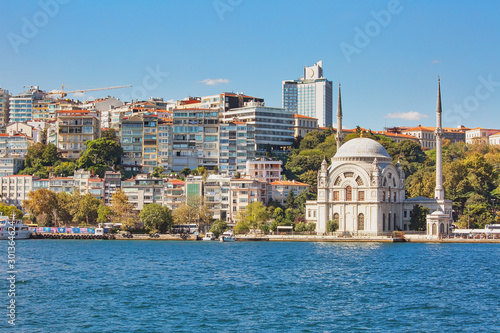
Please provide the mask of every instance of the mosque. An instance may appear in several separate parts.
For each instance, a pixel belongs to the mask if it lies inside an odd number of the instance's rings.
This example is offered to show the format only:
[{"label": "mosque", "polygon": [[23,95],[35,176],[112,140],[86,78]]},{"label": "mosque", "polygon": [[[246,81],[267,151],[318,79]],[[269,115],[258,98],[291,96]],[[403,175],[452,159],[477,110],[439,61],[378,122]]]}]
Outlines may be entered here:
[{"label": "mosque", "polygon": [[436,179],[435,198],[426,198],[422,197],[405,199],[405,175],[399,162],[394,165],[392,159],[383,146],[371,138],[356,138],[342,144],[343,135],[342,130],[342,109],[339,83],[339,95],[337,111],[337,120],[338,128],[336,137],[337,145],[337,153],[332,157],[330,165],[324,160],[318,173],[318,184],[317,201],[306,201],[306,219],[310,222],[315,222],[317,234],[325,234],[326,226],[328,220],[337,220],[339,225],[338,231],[352,235],[384,235],[393,231],[400,230],[404,231],[410,229],[410,213],[416,204],[430,208],[430,213],[427,217],[427,235],[431,237],[437,237],[449,234],[452,221],[452,201],[444,199],[444,189],[442,183],[442,142],[443,132],[441,122],[442,109],[441,104],[440,82],[438,80],[438,98],[436,112]]}]

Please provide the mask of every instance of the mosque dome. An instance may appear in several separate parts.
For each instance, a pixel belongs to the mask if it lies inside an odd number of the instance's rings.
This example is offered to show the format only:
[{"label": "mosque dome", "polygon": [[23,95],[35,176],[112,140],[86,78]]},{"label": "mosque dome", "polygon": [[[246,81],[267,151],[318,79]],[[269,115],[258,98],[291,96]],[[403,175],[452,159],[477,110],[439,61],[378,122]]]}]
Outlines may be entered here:
[{"label": "mosque dome", "polygon": [[376,157],[379,162],[392,162],[392,159],[386,150],[381,144],[374,140],[369,138],[356,138],[350,140],[341,146],[340,148],[334,156],[333,160],[337,161],[360,160],[366,160],[373,161]]}]

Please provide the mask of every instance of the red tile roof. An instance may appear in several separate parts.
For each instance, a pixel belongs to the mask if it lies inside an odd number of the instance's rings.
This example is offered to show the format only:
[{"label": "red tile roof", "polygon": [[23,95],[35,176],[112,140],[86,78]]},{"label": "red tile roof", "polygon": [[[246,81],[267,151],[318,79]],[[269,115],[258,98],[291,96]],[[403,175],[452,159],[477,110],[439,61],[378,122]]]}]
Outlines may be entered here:
[{"label": "red tile roof", "polygon": [[271,185],[277,185],[294,186],[310,186],[310,185],[303,183],[295,181],[275,181],[270,184]]}]

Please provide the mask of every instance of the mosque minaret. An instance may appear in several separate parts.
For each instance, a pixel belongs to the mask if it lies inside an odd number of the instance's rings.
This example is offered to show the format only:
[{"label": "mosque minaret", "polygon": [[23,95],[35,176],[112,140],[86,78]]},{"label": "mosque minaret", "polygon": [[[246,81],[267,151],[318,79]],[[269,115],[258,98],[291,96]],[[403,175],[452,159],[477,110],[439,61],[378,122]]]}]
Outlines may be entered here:
[{"label": "mosque minaret", "polygon": [[442,120],[441,93],[440,88],[440,80],[438,77],[438,93],[436,111],[436,127],[435,131],[436,143],[436,176],[435,199],[438,200],[444,200],[443,176],[442,167],[442,139],[443,137]]},{"label": "mosque minaret", "polygon": [[339,81],[338,107],[337,105],[337,130],[336,137],[337,147],[337,151],[339,150],[342,144],[343,137],[342,124],[342,114],[341,93],[341,85]]}]

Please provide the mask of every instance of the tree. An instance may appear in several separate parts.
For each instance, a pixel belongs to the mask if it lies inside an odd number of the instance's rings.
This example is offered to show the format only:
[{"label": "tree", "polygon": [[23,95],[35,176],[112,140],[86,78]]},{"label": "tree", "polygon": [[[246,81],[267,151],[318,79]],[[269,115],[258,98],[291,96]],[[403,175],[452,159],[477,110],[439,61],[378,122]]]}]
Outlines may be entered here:
[{"label": "tree", "polygon": [[154,169],[152,173],[151,174],[152,177],[157,178],[162,178],[163,176],[164,168],[161,166],[156,166],[158,167],[154,167]]},{"label": "tree", "polygon": [[210,224],[212,220],[212,212],[208,206],[205,202],[203,197],[191,196],[187,198],[186,203],[181,204],[174,210],[173,215],[174,220],[176,224],[195,223],[201,228],[202,226]]},{"label": "tree", "polygon": [[240,172],[236,172],[234,175],[235,180],[236,179],[240,179],[241,177],[241,176]]},{"label": "tree", "polygon": [[307,200],[316,200],[317,196],[317,191],[313,192],[306,190],[304,190],[296,197],[295,202],[296,205],[302,215],[306,214],[305,213],[305,205]]},{"label": "tree", "polygon": [[56,212],[57,219],[64,224],[72,223],[73,217],[72,212],[73,210],[73,206],[77,203],[76,199],[77,195],[76,194],[72,194],[65,192],[60,192],[56,194],[57,205]]},{"label": "tree", "polygon": [[117,132],[114,128],[110,128],[101,132],[101,138],[103,138],[107,140],[115,141],[115,142],[119,143],[119,139],[117,133]]},{"label": "tree", "polygon": [[269,215],[265,206],[259,200],[248,205],[244,211],[244,219],[247,223],[250,228],[255,229],[259,229],[262,224],[266,223],[269,218]]},{"label": "tree", "polygon": [[164,233],[170,229],[173,223],[173,219],[172,217],[171,210],[167,207],[162,206],[156,203],[150,203],[152,204],[145,205],[142,211],[140,212],[139,217],[144,226],[148,232],[159,232]]},{"label": "tree", "polygon": [[429,214],[430,210],[428,207],[424,207],[420,205],[415,205],[410,213],[410,230],[423,231],[427,230],[426,229],[426,225],[427,215]]},{"label": "tree", "polygon": [[98,213],[98,209],[101,204],[101,201],[90,194],[86,194],[82,195],[76,194],[75,203],[72,210],[73,222],[84,225],[88,226],[97,224]]},{"label": "tree", "polygon": [[97,222],[101,224],[108,223],[110,222],[112,217],[113,217],[113,212],[110,207],[101,204],[98,209],[98,215]]},{"label": "tree", "polygon": [[223,234],[228,228],[227,224],[225,221],[218,219],[220,220],[216,220],[212,225],[210,229],[210,233],[211,231],[217,239],[221,234]]},{"label": "tree", "polygon": [[135,219],[135,215],[133,211],[133,205],[128,202],[128,198],[124,192],[118,189],[112,196],[111,201],[111,209],[113,213],[113,219],[114,223],[121,224],[124,231],[135,226],[136,221]]},{"label": "tree", "polygon": [[240,220],[235,224],[234,229],[235,233],[240,234],[244,234],[249,232],[249,224],[244,220]]},{"label": "tree", "polygon": [[105,171],[114,170],[119,167],[123,150],[118,142],[104,138],[100,138],[92,141],[88,141],[85,143],[86,149],[82,152],[80,157],[77,162],[78,168],[82,168],[88,171],[93,171],[101,177],[104,176]]},{"label": "tree", "polygon": [[332,233],[330,232],[334,232],[338,230],[339,226],[338,220],[334,219],[336,220],[331,220],[327,221],[326,227],[326,231]]},{"label": "tree", "polygon": [[41,178],[49,178],[49,172],[52,171],[54,165],[55,165],[62,160],[61,154],[58,150],[56,146],[52,144],[37,143],[32,146],[28,148],[27,153],[25,157],[25,162],[24,169],[19,172],[19,174],[28,175],[34,175]]},{"label": "tree", "polygon": [[54,168],[54,174],[63,177],[73,176],[74,172],[76,168],[77,167],[75,162],[70,161],[70,162],[57,162]]},{"label": "tree", "polygon": [[180,173],[184,175],[184,177],[187,177],[191,172],[190,168],[186,167],[184,167],[181,171]]},{"label": "tree", "polygon": [[288,197],[287,195],[286,202],[286,208],[295,208],[295,197],[294,192],[293,190],[289,190]]},{"label": "tree", "polygon": [[15,219],[22,219],[24,214],[23,213],[23,212],[16,207],[12,205],[5,205],[5,204],[0,202],[0,211],[3,216],[7,216],[11,217],[14,211],[14,215]]},{"label": "tree", "polygon": [[[56,193],[46,189],[39,189],[35,191],[30,191],[28,194],[28,199],[23,200],[22,204],[23,208],[35,216],[39,224],[46,225],[50,226],[53,222],[51,217],[53,212],[57,207]],[[37,219],[42,218],[42,223]]]}]

